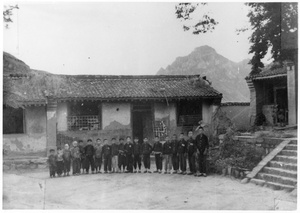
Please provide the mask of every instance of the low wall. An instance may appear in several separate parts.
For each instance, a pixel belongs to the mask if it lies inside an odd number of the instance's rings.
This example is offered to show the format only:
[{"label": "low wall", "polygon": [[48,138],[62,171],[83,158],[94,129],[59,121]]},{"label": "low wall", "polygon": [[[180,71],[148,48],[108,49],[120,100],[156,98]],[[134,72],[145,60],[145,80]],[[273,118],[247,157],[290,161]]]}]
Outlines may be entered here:
[{"label": "low wall", "polygon": [[3,135],[3,147],[4,157],[9,156],[28,156],[26,155],[35,156],[46,156],[46,135],[44,134],[29,134],[31,135],[23,134],[10,134],[6,135]]}]

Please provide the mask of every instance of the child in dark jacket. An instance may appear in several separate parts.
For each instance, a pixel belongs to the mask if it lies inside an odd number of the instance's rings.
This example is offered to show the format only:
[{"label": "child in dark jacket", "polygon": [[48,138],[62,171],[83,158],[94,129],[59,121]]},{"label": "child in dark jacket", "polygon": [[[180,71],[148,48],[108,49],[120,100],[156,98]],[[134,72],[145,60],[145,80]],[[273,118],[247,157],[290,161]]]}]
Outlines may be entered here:
[{"label": "child in dark jacket", "polygon": [[69,148],[69,145],[67,144],[65,144],[63,152],[64,169],[64,176],[69,176],[70,169],[71,163],[71,152]]},{"label": "child in dark jacket", "polygon": [[127,144],[126,142],[124,149],[125,148],[126,157],[127,169],[126,173],[131,172],[129,173],[133,173],[133,159],[134,149],[133,144],[131,140],[131,137],[129,136],[127,136],[126,140]]},{"label": "child in dark jacket", "polygon": [[57,156],[55,155],[55,151],[54,149],[50,149],[50,155],[48,157],[47,163],[48,163],[50,174],[50,178],[54,178],[55,177],[56,169],[56,164]]},{"label": "child in dark jacket", "polygon": [[97,173],[101,173],[102,159],[102,150],[101,139],[98,138],[96,141],[95,152],[95,172]]},{"label": "child in dark jacket", "polygon": [[111,159],[112,161],[111,152],[111,147],[108,143],[108,140],[106,139],[104,139],[104,146],[102,147],[102,151],[104,162],[104,173],[109,173],[107,172],[111,173]]},{"label": "child in dark jacket", "polygon": [[73,175],[79,175],[80,173],[80,157],[81,159],[80,151],[80,147],[79,149],[77,141],[74,141],[72,144],[73,146],[71,150],[72,165]]},{"label": "child in dark jacket", "polygon": [[125,139],[121,138],[119,140],[119,148],[118,163],[119,168],[120,172],[125,171],[126,163],[126,158],[125,149],[124,140]]},{"label": "child in dark jacket", "polygon": [[179,137],[178,147],[179,163],[180,168],[181,172],[178,174],[184,174],[185,176],[186,172],[186,165],[187,149],[187,143],[184,139],[184,135],[182,132]]},{"label": "child in dark jacket", "polygon": [[134,140],[133,144],[134,148],[134,156],[133,163],[134,169],[134,173],[141,173],[141,166],[142,150],[142,143],[140,143],[138,137],[135,137]]},{"label": "child in dark jacket", "polygon": [[142,148],[143,160],[145,169],[144,173],[151,173],[150,168],[150,155],[152,151],[152,146],[149,144],[148,139],[146,136],[144,139],[144,143],[142,144]]},{"label": "child in dark jacket", "polygon": [[87,144],[84,148],[85,157],[86,163],[86,172],[88,175],[89,171],[90,166],[93,174],[94,174],[95,167],[94,162],[94,156],[95,150],[93,145],[92,144],[92,139],[89,139],[87,140]]},{"label": "child in dark jacket", "polygon": [[161,173],[162,171],[162,156],[163,146],[161,142],[159,141],[159,137],[157,136],[155,136],[155,142],[153,148],[153,152],[155,156],[156,169],[158,170],[154,171],[154,173]]},{"label": "child in dark jacket", "polygon": [[60,148],[58,148],[57,151],[58,152],[57,155],[56,163],[57,169],[57,175],[60,177],[62,175],[64,167],[63,156],[63,150]]},{"label": "child in dark jacket", "polygon": [[171,173],[172,165],[172,143],[170,141],[168,136],[165,137],[166,142],[163,145],[164,164],[164,168],[165,170],[164,174],[169,174]]}]

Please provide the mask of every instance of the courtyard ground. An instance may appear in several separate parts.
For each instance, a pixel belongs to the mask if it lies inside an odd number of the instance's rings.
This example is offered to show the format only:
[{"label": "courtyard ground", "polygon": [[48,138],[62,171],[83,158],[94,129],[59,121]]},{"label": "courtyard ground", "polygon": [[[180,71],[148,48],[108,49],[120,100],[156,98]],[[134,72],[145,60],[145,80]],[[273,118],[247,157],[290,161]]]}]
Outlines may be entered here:
[{"label": "courtyard ground", "polygon": [[240,180],[218,175],[211,175],[205,178],[184,175],[156,174],[95,174],[65,177],[50,179],[46,170],[26,172],[3,173],[3,209],[120,209],[136,209],[143,210],[148,209],[171,210],[186,210],[190,209],[199,210],[295,210],[297,206],[296,198],[283,191],[275,191],[269,188],[262,187],[251,184],[241,184]]}]

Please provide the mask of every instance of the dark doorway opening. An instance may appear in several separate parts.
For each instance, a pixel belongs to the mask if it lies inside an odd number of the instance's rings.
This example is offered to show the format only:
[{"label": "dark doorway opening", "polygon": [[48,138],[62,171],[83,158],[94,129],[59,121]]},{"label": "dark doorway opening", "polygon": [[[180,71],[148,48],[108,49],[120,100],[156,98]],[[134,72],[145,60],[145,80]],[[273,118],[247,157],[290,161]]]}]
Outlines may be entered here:
[{"label": "dark doorway opening", "polygon": [[134,103],[132,107],[132,129],[133,137],[138,137],[140,142],[141,141],[142,141],[144,137],[148,137],[150,141],[151,139],[152,141],[153,133],[153,114],[152,105],[149,103]]},{"label": "dark doorway opening", "polygon": [[277,121],[275,122],[282,122],[287,123],[288,121],[288,107],[287,88],[285,87],[283,88],[275,88],[275,103],[277,106]]}]

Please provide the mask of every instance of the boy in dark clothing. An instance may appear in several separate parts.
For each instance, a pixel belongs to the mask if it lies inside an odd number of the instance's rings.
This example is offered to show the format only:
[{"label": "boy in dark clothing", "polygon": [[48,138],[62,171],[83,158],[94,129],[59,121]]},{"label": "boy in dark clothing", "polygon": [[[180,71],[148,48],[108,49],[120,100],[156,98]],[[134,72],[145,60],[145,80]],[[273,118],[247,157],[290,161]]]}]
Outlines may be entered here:
[{"label": "boy in dark clothing", "polygon": [[145,169],[144,173],[151,173],[150,168],[151,163],[150,162],[150,155],[152,151],[152,146],[149,144],[148,139],[146,136],[144,139],[144,143],[142,144],[142,148],[143,160]]},{"label": "boy in dark clothing", "polygon": [[172,160],[173,170],[173,174],[176,174],[179,168],[179,163],[178,148],[178,142],[176,134],[175,133],[172,137],[172,142],[171,140],[172,146]]},{"label": "boy in dark clothing", "polygon": [[188,158],[190,173],[187,174],[190,175],[191,175],[195,173],[196,171],[195,157],[196,153],[196,145],[195,141],[192,136],[193,136],[193,132],[191,131],[188,132],[188,137],[189,137],[187,141],[188,148],[187,153],[188,151]]},{"label": "boy in dark clothing", "polygon": [[104,173],[109,173],[107,172],[111,173],[111,147],[108,143],[108,140],[106,139],[104,139],[104,146],[102,147],[102,151],[104,162]]},{"label": "boy in dark clothing", "polygon": [[98,138],[96,141],[95,152],[95,172],[97,173],[101,173],[102,157],[102,152],[101,139]]},{"label": "boy in dark clothing", "polygon": [[158,170],[154,171],[154,173],[161,173],[162,169],[162,156],[163,146],[161,142],[159,141],[159,137],[157,136],[155,136],[155,142],[153,148],[153,152],[155,156],[156,169]]},{"label": "boy in dark clothing", "polygon": [[91,139],[88,139],[87,142],[88,144],[84,147],[84,151],[86,160],[86,171],[87,175],[89,172],[89,168],[91,165],[92,174],[94,174],[95,165],[94,164],[94,156],[95,150]]},{"label": "boy in dark clothing", "polygon": [[121,138],[119,140],[119,148],[118,163],[119,168],[120,172],[124,172],[125,170],[126,162],[126,158],[124,144],[124,140],[125,139]]},{"label": "boy in dark clothing", "polygon": [[200,134],[196,136],[196,139],[195,139],[198,151],[199,151],[199,169],[200,175],[199,173],[196,175],[201,176],[207,177],[206,176],[206,159],[209,146],[208,142],[208,138],[207,137],[203,132],[204,132],[203,127],[199,127],[199,132]]},{"label": "boy in dark clothing", "polygon": [[64,176],[69,176],[70,169],[71,163],[71,152],[69,148],[69,145],[67,144],[65,144],[63,152],[64,169]]},{"label": "boy in dark clothing", "polygon": [[118,163],[119,146],[120,145],[116,143],[116,139],[114,138],[112,138],[111,153],[112,151],[112,173],[116,172],[117,173],[119,172]]},{"label": "boy in dark clothing", "polygon": [[55,176],[56,170],[56,166],[57,156],[55,155],[55,151],[54,149],[50,149],[50,155],[48,157],[47,163],[48,163],[50,174],[50,178],[54,178]]},{"label": "boy in dark clothing", "polygon": [[82,140],[79,140],[78,143],[79,143],[78,145],[80,152],[80,170],[83,170],[79,173],[84,173],[84,170],[86,170],[86,159],[84,149],[84,145]]},{"label": "boy in dark clothing", "polygon": [[80,148],[78,146],[77,141],[74,141],[73,144],[73,146],[71,150],[72,165],[73,175],[79,175],[80,173],[80,161],[81,157],[80,152]]},{"label": "boy in dark clothing", "polygon": [[139,170],[138,172],[141,173],[141,163],[142,147],[142,143],[139,143],[139,140],[137,136],[136,138],[135,136],[133,145],[134,147],[134,156],[133,163],[134,169],[134,173],[137,173],[137,168],[138,166]]},{"label": "boy in dark clothing", "polygon": [[167,135],[165,139],[166,141],[163,145],[164,164],[165,174],[169,174],[171,173],[172,165],[172,143],[170,141],[168,136]]},{"label": "boy in dark clothing", "polygon": [[63,156],[63,152],[61,148],[58,148],[57,151],[58,152],[56,161],[57,171],[57,175],[60,177],[62,175],[64,168]]},{"label": "boy in dark clothing", "polygon": [[126,173],[131,172],[129,173],[133,173],[133,159],[134,155],[133,157],[134,149],[133,144],[131,140],[131,137],[129,136],[127,136],[126,140],[127,144],[126,142],[125,147],[126,159],[127,165],[127,169]]},{"label": "boy in dark clothing", "polygon": [[178,174],[184,174],[185,176],[186,172],[186,165],[187,149],[187,143],[184,139],[184,135],[182,132],[179,137],[178,147],[179,163],[181,172]]}]

